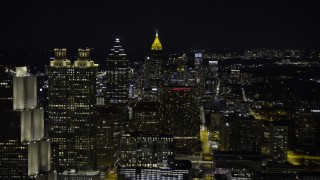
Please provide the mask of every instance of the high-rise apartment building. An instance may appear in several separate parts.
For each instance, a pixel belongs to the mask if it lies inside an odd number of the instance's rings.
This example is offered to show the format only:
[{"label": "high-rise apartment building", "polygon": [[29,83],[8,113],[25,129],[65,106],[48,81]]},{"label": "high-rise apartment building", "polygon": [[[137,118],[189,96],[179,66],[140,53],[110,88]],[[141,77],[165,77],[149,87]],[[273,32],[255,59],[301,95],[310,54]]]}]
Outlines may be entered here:
[{"label": "high-rise apartment building", "polygon": [[48,69],[48,83],[49,87],[48,92],[49,102],[48,100],[49,126],[49,135],[52,141],[53,157],[54,168],[60,172],[69,169],[84,170],[91,169],[96,165],[95,158],[94,135],[95,137],[94,126],[95,122],[93,116],[94,111],[93,109],[96,102],[96,82],[98,66],[90,58],[90,49],[78,49],[78,59],[72,64],[70,60],[68,60],[66,55],[67,49],[55,49],[55,59],[52,60]]}]

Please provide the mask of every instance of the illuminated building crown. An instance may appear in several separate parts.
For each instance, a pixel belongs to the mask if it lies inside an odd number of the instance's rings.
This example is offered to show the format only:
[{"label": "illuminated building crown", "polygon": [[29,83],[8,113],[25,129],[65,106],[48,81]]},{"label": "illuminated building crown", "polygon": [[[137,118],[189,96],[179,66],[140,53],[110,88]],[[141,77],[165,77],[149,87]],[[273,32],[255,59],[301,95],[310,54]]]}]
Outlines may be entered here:
[{"label": "illuminated building crown", "polygon": [[158,36],[158,31],[156,31],[156,36],[154,41],[151,47],[151,50],[163,50],[161,43]]}]

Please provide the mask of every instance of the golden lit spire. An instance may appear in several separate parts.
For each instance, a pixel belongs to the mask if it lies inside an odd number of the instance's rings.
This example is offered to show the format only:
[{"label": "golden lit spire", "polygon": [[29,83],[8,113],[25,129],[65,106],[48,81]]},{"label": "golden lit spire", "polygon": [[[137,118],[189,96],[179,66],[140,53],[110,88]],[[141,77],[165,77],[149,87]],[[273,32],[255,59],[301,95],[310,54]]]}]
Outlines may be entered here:
[{"label": "golden lit spire", "polygon": [[161,43],[158,36],[158,30],[156,30],[156,36],[154,41],[151,47],[151,50],[163,50]]}]

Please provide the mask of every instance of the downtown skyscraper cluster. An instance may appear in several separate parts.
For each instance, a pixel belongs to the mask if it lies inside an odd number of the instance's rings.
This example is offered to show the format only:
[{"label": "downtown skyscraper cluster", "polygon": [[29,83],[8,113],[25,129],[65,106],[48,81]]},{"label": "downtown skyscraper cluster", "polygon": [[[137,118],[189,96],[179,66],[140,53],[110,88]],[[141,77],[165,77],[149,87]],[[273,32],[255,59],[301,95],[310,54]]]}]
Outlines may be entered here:
[{"label": "downtown skyscraper cluster", "polygon": [[[277,178],[285,175],[299,177],[309,177],[311,167],[317,170],[318,156],[310,147],[317,147],[318,139],[316,135],[319,129],[317,104],[313,101],[303,100],[299,106],[293,102],[270,99],[271,90],[263,93],[260,88],[279,80],[283,83],[294,78],[286,75],[278,75],[262,78],[254,70],[264,66],[250,63],[248,59],[267,56],[260,52],[245,52],[246,56],[210,54],[204,50],[194,49],[184,53],[167,53],[157,32],[147,55],[138,62],[131,61],[119,39],[115,39],[114,44],[105,54],[103,61],[106,65],[103,70],[91,57],[89,48],[79,49],[73,62],[67,57],[67,49],[57,48],[53,50],[54,56],[48,64],[45,75],[32,74],[27,67],[0,66],[0,101],[0,114],[5,120],[1,122],[3,128],[0,145],[2,153],[0,170],[2,178],[54,178],[55,173],[61,179],[145,179],[240,178],[248,179]],[[306,63],[297,63],[286,60],[273,62],[268,69],[288,66],[291,70],[296,66],[308,67]],[[285,109],[286,103],[293,109]],[[313,83],[318,80],[309,78]],[[274,89],[281,87],[272,85]]]}]

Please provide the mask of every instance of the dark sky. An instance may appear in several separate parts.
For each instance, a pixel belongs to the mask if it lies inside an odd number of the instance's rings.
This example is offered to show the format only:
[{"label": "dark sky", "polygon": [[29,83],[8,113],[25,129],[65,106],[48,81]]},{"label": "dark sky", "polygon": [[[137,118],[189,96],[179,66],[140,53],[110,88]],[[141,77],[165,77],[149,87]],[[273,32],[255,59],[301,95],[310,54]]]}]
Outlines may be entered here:
[{"label": "dark sky", "polygon": [[155,28],[159,29],[160,38],[166,50],[173,51],[195,47],[213,49],[220,49],[229,48],[233,49],[254,48],[320,48],[320,12],[316,4],[304,1],[298,2],[289,1],[280,3],[275,1],[264,2],[260,1],[251,2],[238,0],[234,2],[218,0],[130,0],[123,1],[105,0],[66,0],[62,1],[36,0],[10,0],[1,2],[0,11],[1,32],[0,37],[0,47],[9,47],[14,46],[30,48],[76,47],[93,47],[109,49],[115,37],[120,37],[125,49],[130,52],[139,52],[148,50],[154,38]]}]

